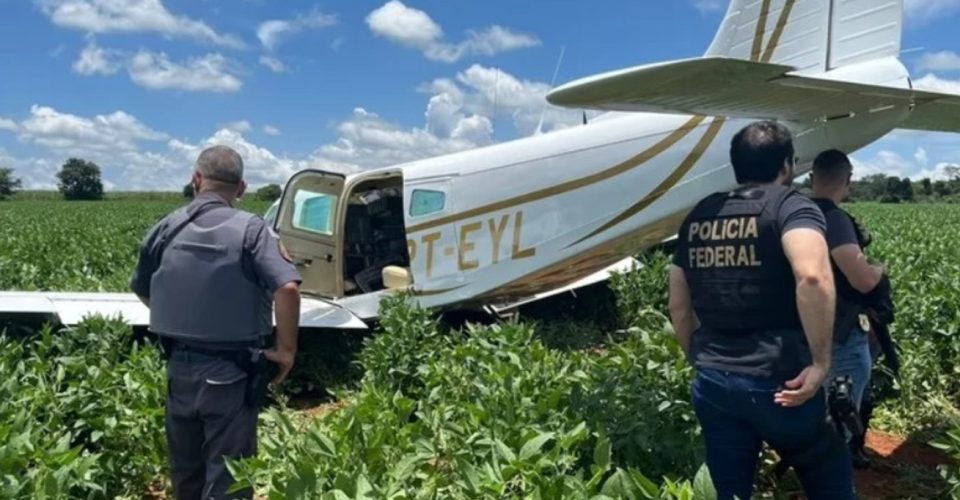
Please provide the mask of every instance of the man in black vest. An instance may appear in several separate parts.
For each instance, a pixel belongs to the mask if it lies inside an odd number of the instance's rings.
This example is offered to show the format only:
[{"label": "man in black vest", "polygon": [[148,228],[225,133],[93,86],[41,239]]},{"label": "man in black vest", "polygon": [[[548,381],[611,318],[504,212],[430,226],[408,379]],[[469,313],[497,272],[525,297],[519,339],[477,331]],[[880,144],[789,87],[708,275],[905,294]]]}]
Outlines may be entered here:
[{"label": "man in black vest", "polygon": [[[814,201],[823,211],[827,225],[827,238],[835,280],[837,295],[836,319],[834,323],[833,368],[827,380],[829,385],[835,377],[850,377],[852,384],[851,400],[860,411],[869,380],[873,361],[870,349],[870,322],[867,316],[872,296],[880,294],[889,289],[889,282],[883,266],[869,263],[864,253],[865,248],[870,245],[870,238],[853,217],[838,206],[848,196],[853,167],[846,154],[837,150],[827,150],[818,155],[814,162],[811,177]],[[863,449],[864,434],[851,435],[851,450],[855,467],[868,467],[869,461]]]},{"label": "man in black vest", "polygon": [[[230,148],[215,145],[199,154],[193,180],[196,199],[159,221],[145,237],[130,287],[150,309],[150,330],[161,338],[168,361],[168,391],[166,409],[166,428],[174,493],[177,499],[226,498],[226,492],[235,481],[225,466],[225,457],[236,459],[255,455],[258,408],[257,386],[263,377],[263,357],[280,366],[273,384],[279,384],[292,368],[297,347],[300,298],[299,291],[300,276],[271,228],[259,217],[232,207],[245,188],[242,158]],[[265,338],[272,333],[274,301],[276,305],[277,342],[274,348],[262,350]],[[231,496],[235,498],[252,498],[249,489]]]},{"label": "man in black vest", "polygon": [[708,468],[720,499],[751,498],[756,469],[763,442],[769,444],[798,474],[809,499],[855,499],[850,458],[842,438],[829,424],[822,385],[830,369],[835,293],[826,243],[824,216],[813,202],[788,187],[793,178],[794,150],[790,131],[777,123],[759,122],[742,129],[732,140],[730,154],[739,189],[713,194],[699,202],[682,224],[670,277],[670,314],[678,340],[698,372],[692,388],[693,406],[704,432]]}]

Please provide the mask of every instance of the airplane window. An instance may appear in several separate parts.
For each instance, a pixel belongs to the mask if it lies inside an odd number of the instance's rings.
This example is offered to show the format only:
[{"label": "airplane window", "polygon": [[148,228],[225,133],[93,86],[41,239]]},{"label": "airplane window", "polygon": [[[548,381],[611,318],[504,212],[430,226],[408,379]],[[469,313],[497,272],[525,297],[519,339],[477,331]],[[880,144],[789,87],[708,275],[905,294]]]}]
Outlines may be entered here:
[{"label": "airplane window", "polygon": [[411,216],[422,216],[441,211],[443,210],[445,203],[445,193],[439,191],[427,190],[418,190],[413,191],[411,198],[410,213]]},{"label": "airplane window", "polygon": [[333,216],[335,209],[336,197],[330,194],[313,192],[305,189],[299,189],[296,194],[294,200],[294,210],[292,224],[294,228],[318,234],[329,236],[333,234]]}]

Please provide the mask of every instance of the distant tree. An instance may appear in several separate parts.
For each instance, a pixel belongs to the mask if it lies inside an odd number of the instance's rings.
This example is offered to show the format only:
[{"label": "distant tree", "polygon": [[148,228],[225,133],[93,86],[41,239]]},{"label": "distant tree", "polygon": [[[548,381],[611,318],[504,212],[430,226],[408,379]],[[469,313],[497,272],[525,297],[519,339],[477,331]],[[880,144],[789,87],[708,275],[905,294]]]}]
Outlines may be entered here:
[{"label": "distant tree", "polygon": [[874,174],[861,179],[856,185],[858,189],[852,190],[856,195],[856,199],[874,201],[883,198],[887,192],[888,177],[883,174]]},{"label": "distant tree", "polygon": [[939,197],[944,197],[949,196],[952,192],[950,185],[948,182],[940,180],[933,183],[933,192]]},{"label": "distant tree", "polygon": [[280,186],[276,184],[270,184],[257,190],[256,195],[256,199],[266,201],[274,201],[279,198],[280,198],[282,194],[282,190]]},{"label": "distant tree", "polygon": [[100,168],[94,163],[76,158],[69,158],[57,175],[59,180],[58,187],[66,200],[98,200],[103,198],[103,187],[100,176]]},{"label": "distant tree", "polygon": [[900,186],[897,194],[900,199],[905,202],[914,202],[914,193],[912,183],[910,179],[905,177],[900,182]]},{"label": "distant tree", "polygon": [[0,200],[3,200],[13,195],[15,191],[21,187],[22,183],[20,179],[13,177],[13,170],[10,168],[0,168]]},{"label": "distant tree", "polygon": [[921,193],[925,196],[929,196],[933,195],[933,186],[931,180],[928,178],[923,178],[920,182]]},{"label": "distant tree", "polygon": [[182,192],[182,194],[184,198],[192,199],[194,196],[194,190],[193,185],[192,183],[188,183],[183,187]]},{"label": "distant tree", "polygon": [[893,176],[889,177],[886,177],[882,196],[881,196],[880,201],[886,203],[898,203],[902,200],[900,196],[901,190],[901,181],[898,177]]},{"label": "distant tree", "polygon": [[947,178],[952,181],[960,179],[960,165],[945,165],[942,169]]}]

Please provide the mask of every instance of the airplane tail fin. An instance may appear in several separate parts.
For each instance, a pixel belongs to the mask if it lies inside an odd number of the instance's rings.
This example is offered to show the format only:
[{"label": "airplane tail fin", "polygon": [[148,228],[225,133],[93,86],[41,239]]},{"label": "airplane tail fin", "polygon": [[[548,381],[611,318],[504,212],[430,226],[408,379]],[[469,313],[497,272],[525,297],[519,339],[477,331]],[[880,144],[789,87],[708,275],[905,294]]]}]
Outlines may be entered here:
[{"label": "airplane tail fin", "polygon": [[903,19],[903,0],[731,0],[727,13],[713,41],[705,55],[784,65],[796,68],[795,73],[809,75],[821,74],[843,66],[898,55],[900,51]]},{"label": "airplane tail fin", "polygon": [[586,77],[553,89],[547,96],[548,101],[559,106],[610,111],[680,113],[760,119],[780,119],[807,122],[866,115],[898,107],[912,110],[898,128],[921,130],[960,132],[960,95],[913,88],[907,70],[899,60],[903,22],[903,0],[730,0],[728,11],[704,57],[643,65]]}]

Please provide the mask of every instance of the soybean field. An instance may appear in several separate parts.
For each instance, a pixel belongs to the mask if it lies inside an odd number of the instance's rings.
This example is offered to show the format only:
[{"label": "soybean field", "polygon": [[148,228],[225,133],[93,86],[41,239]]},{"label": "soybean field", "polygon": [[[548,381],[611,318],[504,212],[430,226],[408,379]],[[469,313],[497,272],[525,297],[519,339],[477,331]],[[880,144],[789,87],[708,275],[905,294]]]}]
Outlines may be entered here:
[{"label": "soybean field", "polygon": [[[668,255],[651,252],[638,255],[644,266],[571,301],[567,297],[526,309],[518,320],[454,330],[397,296],[388,299],[382,321],[373,335],[302,339],[295,373],[261,415],[260,452],[255,459],[230,463],[240,484],[252,484],[263,498],[671,498],[711,498],[698,424],[688,400],[692,372],[673,337],[666,310]],[[154,344],[121,324],[95,317],[75,328],[2,335],[0,348],[0,496],[6,498],[170,498],[163,430],[164,370]],[[892,333],[901,350],[902,376],[898,381],[881,365],[876,367],[874,390],[879,402],[870,441],[874,463],[871,470],[857,474],[861,498],[950,498],[960,489],[960,206],[853,204],[848,207],[874,236],[868,256],[887,265],[894,285],[897,310]],[[0,203],[0,290],[125,291],[140,239],[153,223],[184,200],[130,198],[100,202],[21,200]],[[799,489],[792,473],[779,479],[771,473],[776,457],[767,452],[758,477],[757,498],[791,498]],[[262,214],[268,204],[251,202],[243,207]]]}]

